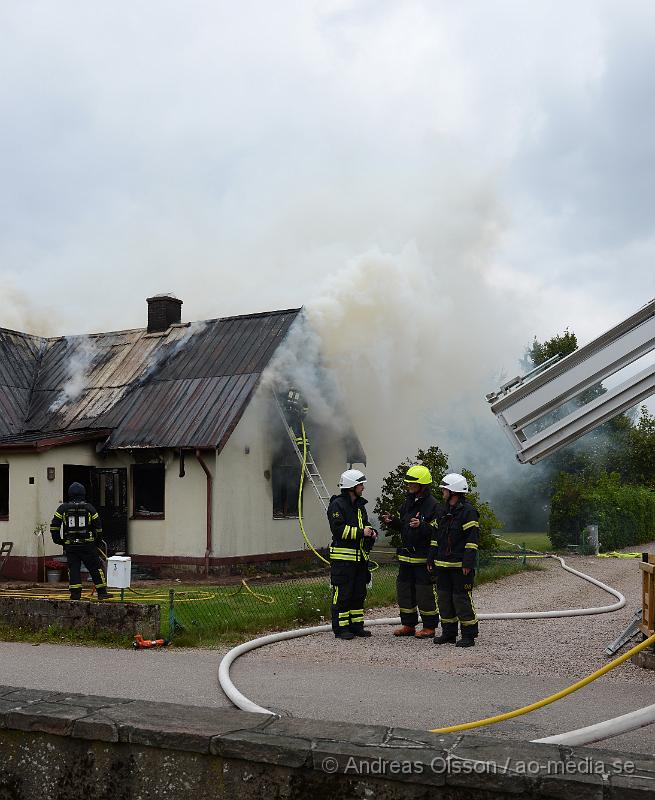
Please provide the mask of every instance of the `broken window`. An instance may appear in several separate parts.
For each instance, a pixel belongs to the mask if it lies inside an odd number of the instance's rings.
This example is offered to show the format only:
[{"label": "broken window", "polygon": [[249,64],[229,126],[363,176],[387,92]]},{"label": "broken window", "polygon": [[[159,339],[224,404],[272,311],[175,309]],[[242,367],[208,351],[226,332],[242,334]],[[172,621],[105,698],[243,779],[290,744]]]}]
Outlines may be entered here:
[{"label": "broken window", "polygon": [[133,517],[138,518],[164,518],[165,500],[165,469],[163,464],[134,464],[132,468],[133,508]]},{"label": "broken window", "polygon": [[0,466],[0,519],[8,520],[9,516],[9,465],[5,464]]},{"label": "broken window", "polygon": [[272,464],[271,475],[273,502],[273,518],[297,517],[300,474],[300,465],[295,453],[289,450],[278,454],[274,459]]}]

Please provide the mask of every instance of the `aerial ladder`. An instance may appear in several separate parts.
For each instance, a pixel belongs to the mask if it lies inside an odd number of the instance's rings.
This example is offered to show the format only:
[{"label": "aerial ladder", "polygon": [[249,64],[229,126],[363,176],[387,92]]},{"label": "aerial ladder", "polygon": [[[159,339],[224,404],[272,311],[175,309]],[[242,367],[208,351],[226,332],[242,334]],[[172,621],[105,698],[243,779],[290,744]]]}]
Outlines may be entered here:
[{"label": "aerial ladder", "polygon": [[[655,394],[655,299],[610,330],[564,358],[556,356],[525,375],[506,382],[495,392],[488,394],[486,398],[501,427],[514,447],[517,459],[522,463],[535,464],[642,401]],[[607,656],[614,654],[638,633],[651,635],[655,624],[655,559],[644,554],[640,565],[643,575],[643,608],[635,613],[628,626],[606,649]],[[620,381],[584,404],[580,395],[612,378]]]},{"label": "aerial ladder", "polygon": [[[501,427],[511,442],[520,462],[534,464],[654,394],[655,390],[655,299],[613,328],[564,358],[556,356],[525,375],[506,382],[495,392],[488,394],[486,398]],[[584,392],[615,376],[623,379],[622,370],[629,372],[631,365],[641,368],[586,404],[575,403]]]}]

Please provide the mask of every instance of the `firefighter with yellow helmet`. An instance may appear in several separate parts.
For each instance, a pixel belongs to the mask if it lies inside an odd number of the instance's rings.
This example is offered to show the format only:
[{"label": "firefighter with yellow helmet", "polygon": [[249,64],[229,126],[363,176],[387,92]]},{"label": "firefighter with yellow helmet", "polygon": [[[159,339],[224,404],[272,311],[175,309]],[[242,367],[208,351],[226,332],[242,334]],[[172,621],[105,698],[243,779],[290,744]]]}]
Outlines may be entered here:
[{"label": "firefighter with yellow helmet", "polygon": [[[389,528],[400,533],[401,542],[397,550],[399,569],[397,580],[397,601],[400,609],[401,627],[393,631],[395,636],[414,636],[421,639],[434,637],[439,621],[439,612],[433,580],[427,568],[428,551],[444,506],[431,494],[432,477],[428,468],[417,463],[408,469],[404,479],[407,489],[406,498],[397,515],[383,514],[381,519]],[[420,614],[423,626],[420,632],[416,630]]]}]

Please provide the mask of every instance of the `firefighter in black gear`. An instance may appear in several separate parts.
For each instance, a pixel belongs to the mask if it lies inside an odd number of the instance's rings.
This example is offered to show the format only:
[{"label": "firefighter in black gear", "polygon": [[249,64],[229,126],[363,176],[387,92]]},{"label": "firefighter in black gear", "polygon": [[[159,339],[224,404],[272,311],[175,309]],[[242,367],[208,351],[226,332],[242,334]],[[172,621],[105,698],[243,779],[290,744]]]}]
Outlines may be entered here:
[{"label": "firefighter in black gear", "polygon": [[[414,465],[408,469],[404,479],[408,489],[406,498],[397,518],[388,513],[381,516],[390,529],[401,532],[401,544],[397,549],[397,557],[400,563],[397,579],[397,598],[402,626],[394,631],[394,636],[414,636],[421,639],[434,637],[439,621],[439,610],[433,580],[427,568],[428,552],[438,519],[443,512],[443,504],[439,503],[428,489],[433,482],[429,469],[422,465]],[[415,632],[420,614],[423,625],[422,630]]]},{"label": "firefighter in black gear", "polygon": [[286,420],[290,428],[294,435],[296,445],[302,453],[304,447],[309,448],[309,443],[307,439],[304,424],[304,420],[308,412],[308,406],[300,392],[296,388],[292,387],[288,390],[284,403],[286,414]]},{"label": "firefighter in black gear", "polygon": [[84,564],[89,571],[94,582],[99,599],[108,599],[108,594],[105,574],[97,551],[97,547],[102,531],[99,515],[93,506],[85,501],[86,491],[82,484],[75,482],[69,487],[68,494],[69,500],[58,507],[51,522],[50,531],[54,543],[63,546],[68,563],[70,596],[72,600],[80,600],[82,592],[81,573],[81,565]]},{"label": "firefighter in black gear", "polygon": [[332,597],[331,611],[332,619],[332,628],[336,638],[350,641],[356,637],[368,637],[372,634],[364,628],[364,605],[367,585],[370,579],[369,555],[378,533],[369,526],[365,500],[362,495],[367,478],[358,470],[348,470],[342,474],[339,482],[340,494],[331,497],[327,512],[332,538],[330,550]]},{"label": "firefighter in black gear", "polygon": [[[467,479],[460,474],[452,473],[445,476],[440,485],[448,509],[441,519],[430,549],[428,567],[432,574],[436,574],[438,598],[441,613],[442,635],[434,639],[435,644],[454,643],[460,647],[472,647],[478,634],[478,621],[472,595],[479,542],[479,512],[464,496],[468,491]],[[461,638],[457,641],[458,624],[461,631]]]}]

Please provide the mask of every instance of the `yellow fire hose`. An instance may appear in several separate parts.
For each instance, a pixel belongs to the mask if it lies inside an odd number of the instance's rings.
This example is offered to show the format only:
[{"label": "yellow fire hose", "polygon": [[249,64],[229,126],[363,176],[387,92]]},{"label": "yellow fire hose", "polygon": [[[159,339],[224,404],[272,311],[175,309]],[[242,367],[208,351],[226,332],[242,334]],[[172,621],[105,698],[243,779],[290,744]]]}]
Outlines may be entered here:
[{"label": "yellow fire hose", "polygon": [[637,653],[649,646],[655,644],[655,635],[653,635],[603,667],[577,682],[566,688],[539,701],[513,711],[479,720],[447,727],[431,729],[433,733],[451,733],[485,726],[511,719],[541,708],[567,696],[597,679],[621,664]]},{"label": "yellow fire hose", "polygon": [[300,477],[298,497],[298,512],[299,526],[305,541],[308,546],[317,558],[325,564],[330,566],[330,561],[323,556],[316,550],[305,531],[302,514],[302,499],[303,495],[304,479],[307,461],[307,438],[304,423],[300,420],[302,440],[303,452],[303,458]]},{"label": "yellow fire hose", "polygon": [[611,551],[611,552],[602,553],[598,553],[596,557],[603,558],[618,558],[627,559],[642,558],[642,553],[628,552]]},{"label": "yellow fire hose", "polygon": [[[242,579],[237,591],[220,596],[213,592],[206,590],[190,590],[176,591],[176,604],[234,597],[244,590],[260,602],[267,604],[273,604],[277,601],[272,596],[254,591],[249,585],[246,580]],[[0,589],[0,595],[8,597],[34,599],[70,599],[69,591],[58,589],[49,590],[41,589],[36,591],[32,589]],[[139,590],[129,587],[127,591],[145,600],[160,602],[166,602],[169,598],[169,593],[156,590]],[[83,594],[81,599],[92,600],[96,592],[94,585],[89,594]],[[120,601],[121,597],[117,594],[109,594],[108,600]],[[108,558],[107,554],[101,547],[97,546],[99,552],[106,562]]]}]

